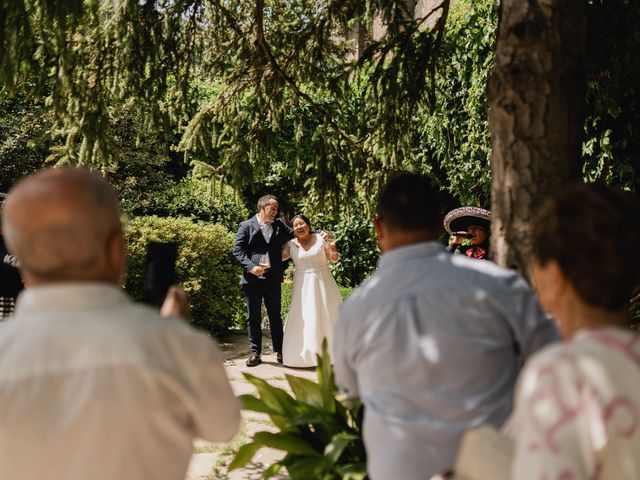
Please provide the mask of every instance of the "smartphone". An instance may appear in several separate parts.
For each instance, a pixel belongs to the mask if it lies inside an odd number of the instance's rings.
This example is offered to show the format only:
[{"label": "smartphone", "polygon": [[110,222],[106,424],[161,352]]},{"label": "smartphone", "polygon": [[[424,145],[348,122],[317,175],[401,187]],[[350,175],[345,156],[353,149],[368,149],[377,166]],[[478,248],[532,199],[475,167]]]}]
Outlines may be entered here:
[{"label": "smartphone", "polygon": [[147,247],[146,262],[146,270],[143,302],[159,307],[161,306],[169,288],[173,284],[177,282],[175,270],[175,266],[177,258],[177,244],[173,242],[168,243],[150,242]]}]

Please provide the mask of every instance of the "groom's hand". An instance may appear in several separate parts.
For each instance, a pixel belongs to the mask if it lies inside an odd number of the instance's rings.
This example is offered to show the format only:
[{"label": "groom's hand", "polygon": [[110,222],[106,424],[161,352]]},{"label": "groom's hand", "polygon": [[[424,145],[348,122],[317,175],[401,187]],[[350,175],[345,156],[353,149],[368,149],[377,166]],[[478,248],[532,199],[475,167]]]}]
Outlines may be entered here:
[{"label": "groom's hand", "polygon": [[256,276],[260,276],[264,274],[264,268],[260,266],[254,266],[250,271],[250,273]]}]

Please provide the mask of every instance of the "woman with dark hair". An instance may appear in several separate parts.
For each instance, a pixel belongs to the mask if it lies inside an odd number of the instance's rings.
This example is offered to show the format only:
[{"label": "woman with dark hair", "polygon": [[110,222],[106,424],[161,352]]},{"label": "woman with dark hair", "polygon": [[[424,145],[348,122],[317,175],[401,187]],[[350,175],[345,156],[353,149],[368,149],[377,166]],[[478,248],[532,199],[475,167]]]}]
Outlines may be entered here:
[{"label": "woman with dark hair", "polygon": [[314,367],[317,363],[316,354],[320,353],[323,340],[326,338],[330,346],[332,341],[334,326],[338,316],[338,307],[342,301],[338,287],[329,270],[329,262],[336,262],[339,256],[336,248],[335,239],[324,240],[319,233],[312,233],[310,221],[306,216],[300,214],[293,217],[292,225],[295,238],[287,243],[283,249],[283,259],[291,258],[295,265],[291,303],[284,330],[283,347],[283,364],[292,367]]},{"label": "woman with dark hair", "polygon": [[[637,197],[602,186],[580,185],[567,189],[544,205],[536,216],[532,228],[534,261],[533,274],[541,305],[552,315],[559,326],[565,342],[544,350],[527,363],[518,384],[513,420],[511,425],[516,449],[511,473],[513,479],[640,479],[640,336],[629,328],[628,301],[640,278],[640,207]],[[627,246],[620,250],[620,241]]]}]

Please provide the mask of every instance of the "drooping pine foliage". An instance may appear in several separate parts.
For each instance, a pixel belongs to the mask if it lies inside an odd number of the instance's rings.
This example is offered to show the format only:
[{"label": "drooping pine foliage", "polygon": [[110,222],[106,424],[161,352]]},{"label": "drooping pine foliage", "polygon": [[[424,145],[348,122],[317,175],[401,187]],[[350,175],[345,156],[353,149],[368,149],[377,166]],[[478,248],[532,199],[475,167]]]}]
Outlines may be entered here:
[{"label": "drooping pine foliage", "polygon": [[[410,153],[408,127],[417,106],[425,97],[433,103],[435,66],[449,4],[447,0],[423,18],[413,18],[406,1],[226,0],[84,0],[3,0],[0,7],[0,81],[10,92],[18,86],[46,96],[59,122],[59,134],[65,135],[65,145],[54,154],[59,161],[90,165],[107,164],[114,149],[106,126],[117,117],[119,105],[132,100],[146,118],[145,127],[167,132],[176,122],[184,128],[181,147],[188,152],[195,149],[205,152],[210,174],[220,174],[236,185],[270,173],[269,167],[287,154],[288,172],[295,178],[301,175],[309,189],[336,197],[352,192],[357,182],[363,181],[366,187],[374,172],[399,166]],[[351,44],[345,41],[345,33],[359,25],[370,27],[381,17],[388,33],[370,44],[357,63]],[[295,139],[294,151],[283,152],[278,139],[280,132]],[[436,19],[434,28],[421,28]]]},{"label": "drooping pine foliage", "polygon": [[[497,16],[495,0],[444,0],[415,18],[410,0],[0,0],[0,84],[5,90],[45,98],[58,122],[52,132],[64,141],[54,143],[53,160],[95,166],[121,161],[112,133],[124,110],[136,109],[140,132],[159,131],[171,145],[179,137],[179,146],[200,172],[244,189],[247,199],[264,190],[286,191],[295,203],[321,210],[330,203],[341,210],[370,205],[387,174],[400,167],[428,173],[460,202],[489,205],[489,141],[486,117],[488,107],[484,86],[492,60]],[[631,20],[640,12],[635,2],[586,0],[589,35],[587,138],[584,145],[585,175],[634,189],[638,186],[637,107],[638,39]],[[366,32],[361,51],[345,39],[347,32]]]}]

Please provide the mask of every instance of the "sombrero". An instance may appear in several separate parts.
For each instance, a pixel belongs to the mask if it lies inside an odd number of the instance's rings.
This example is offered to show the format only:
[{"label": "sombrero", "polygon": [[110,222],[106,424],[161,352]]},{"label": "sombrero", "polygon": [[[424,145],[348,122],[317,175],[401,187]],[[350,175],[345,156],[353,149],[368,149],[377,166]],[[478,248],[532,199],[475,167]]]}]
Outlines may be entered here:
[{"label": "sombrero", "polygon": [[492,217],[491,211],[478,207],[460,207],[449,212],[444,219],[444,226],[449,234],[460,231],[466,231],[470,225],[475,225],[482,226],[489,231]]}]

